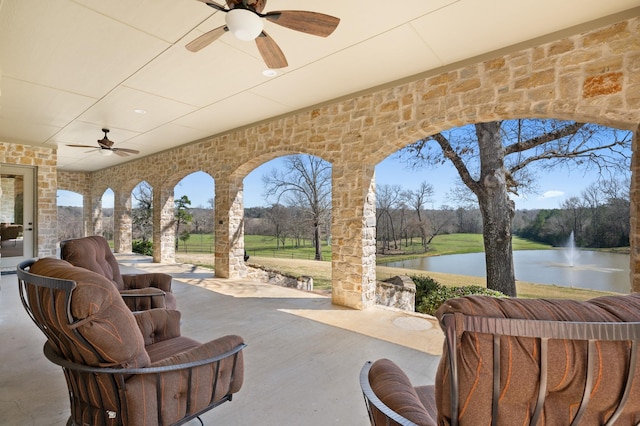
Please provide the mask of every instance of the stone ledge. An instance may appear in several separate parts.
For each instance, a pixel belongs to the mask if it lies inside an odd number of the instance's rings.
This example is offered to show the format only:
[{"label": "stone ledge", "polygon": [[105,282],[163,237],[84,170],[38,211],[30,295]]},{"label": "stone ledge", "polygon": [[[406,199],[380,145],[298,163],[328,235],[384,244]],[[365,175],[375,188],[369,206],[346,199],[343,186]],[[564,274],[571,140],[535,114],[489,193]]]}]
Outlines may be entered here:
[{"label": "stone ledge", "polygon": [[291,288],[293,288],[305,291],[313,291],[313,278],[310,276],[303,276],[297,277],[290,275],[284,274],[278,271],[253,264],[249,264],[247,267],[247,277],[271,284]]},{"label": "stone ledge", "polygon": [[382,306],[391,307],[410,312],[415,312],[415,304],[416,286],[409,276],[396,276],[384,281],[377,281],[376,286],[376,304]]}]

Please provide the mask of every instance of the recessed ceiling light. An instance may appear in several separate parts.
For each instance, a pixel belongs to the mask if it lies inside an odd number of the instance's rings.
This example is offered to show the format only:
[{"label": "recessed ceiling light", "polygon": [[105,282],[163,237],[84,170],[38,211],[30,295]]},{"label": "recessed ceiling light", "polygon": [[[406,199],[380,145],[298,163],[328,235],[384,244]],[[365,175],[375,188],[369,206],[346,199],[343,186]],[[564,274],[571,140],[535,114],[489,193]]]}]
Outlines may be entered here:
[{"label": "recessed ceiling light", "polygon": [[134,112],[138,114],[141,114],[142,115],[147,113],[147,111],[143,109],[134,109]]},{"label": "recessed ceiling light", "polygon": [[267,77],[273,77],[277,75],[277,71],[272,69],[267,69],[263,71],[262,70],[262,74]]}]

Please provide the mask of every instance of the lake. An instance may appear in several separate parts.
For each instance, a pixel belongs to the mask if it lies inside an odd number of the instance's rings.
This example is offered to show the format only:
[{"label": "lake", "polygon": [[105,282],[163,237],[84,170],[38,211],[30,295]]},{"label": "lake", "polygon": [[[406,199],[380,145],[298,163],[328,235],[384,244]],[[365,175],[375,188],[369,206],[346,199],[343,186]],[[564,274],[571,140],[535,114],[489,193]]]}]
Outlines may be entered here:
[{"label": "lake", "polygon": [[[514,251],[514,263],[516,280],[527,281],[537,283],[626,293],[630,293],[630,258],[628,254],[607,253],[595,251],[577,250],[574,256],[573,267],[565,250],[528,250]],[[451,255],[426,257],[396,262],[384,263],[387,266],[455,274],[486,277],[484,253]]]}]

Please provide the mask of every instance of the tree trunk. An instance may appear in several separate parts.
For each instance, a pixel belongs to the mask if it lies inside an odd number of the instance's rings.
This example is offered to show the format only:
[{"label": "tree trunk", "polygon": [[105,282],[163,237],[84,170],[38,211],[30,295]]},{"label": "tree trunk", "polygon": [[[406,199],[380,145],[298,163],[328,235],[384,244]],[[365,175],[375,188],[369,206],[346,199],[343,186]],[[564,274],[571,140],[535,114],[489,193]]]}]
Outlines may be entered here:
[{"label": "tree trunk", "polygon": [[320,261],[322,260],[321,245],[320,234],[319,225],[318,223],[314,223],[314,230],[315,256],[315,260]]},{"label": "tree trunk", "polygon": [[476,131],[478,138],[480,150],[480,188],[477,194],[483,221],[483,232],[485,252],[487,287],[501,292],[509,296],[516,296],[515,276],[513,262],[511,226],[515,211],[514,203],[508,198],[507,177],[507,171],[504,165],[504,151],[501,139],[499,122],[476,124]]}]

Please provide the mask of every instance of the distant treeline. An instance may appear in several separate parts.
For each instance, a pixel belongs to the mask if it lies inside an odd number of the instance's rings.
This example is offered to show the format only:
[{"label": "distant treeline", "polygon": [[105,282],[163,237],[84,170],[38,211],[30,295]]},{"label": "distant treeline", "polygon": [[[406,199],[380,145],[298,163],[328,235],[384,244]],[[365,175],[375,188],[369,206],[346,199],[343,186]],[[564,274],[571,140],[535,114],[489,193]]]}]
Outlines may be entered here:
[{"label": "distant treeline", "polygon": [[[603,199],[599,202],[587,203],[584,198],[570,198],[559,209],[517,210],[513,222],[513,233],[523,238],[556,246],[564,246],[573,230],[577,246],[597,248],[628,246],[630,228],[628,199],[612,197]],[[299,208],[277,206],[277,212],[271,207],[253,207],[245,209],[245,235],[271,235],[276,239],[303,240],[312,238],[311,229],[304,221],[305,215]],[[481,233],[481,217],[478,209],[458,209],[424,210],[422,221],[429,237],[438,234],[467,233]],[[396,210],[390,213],[396,226],[390,227],[386,220],[376,228],[379,250],[383,252],[399,249],[416,239],[421,240],[425,231],[413,217],[416,212]],[[79,237],[83,234],[82,219],[82,207],[58,206],[58,236],[60,240]],[[186,226],[191,234],[213,234],[213,210],[205,208],[191,208],[192,222]],[[103,211],[103,223],[104,237],[113,239],[113,209],[106,207]],[[329,234],[329,227],[327,223],[324,236]]]},{"label": "distant treeline", "polygon": [[574,232],[575,244],[580,247],[595,248],[601,248],[624,247],[629,246],[630,223],[629,218],[629,204],[620,202],[608,205],[603,205],[593,209],[586,208],[574,209],[554,209],[519,211],[516,213],[517,227],[514,220],[514,234],[526,239],[556,246],[565,246],[572,232]]}]

